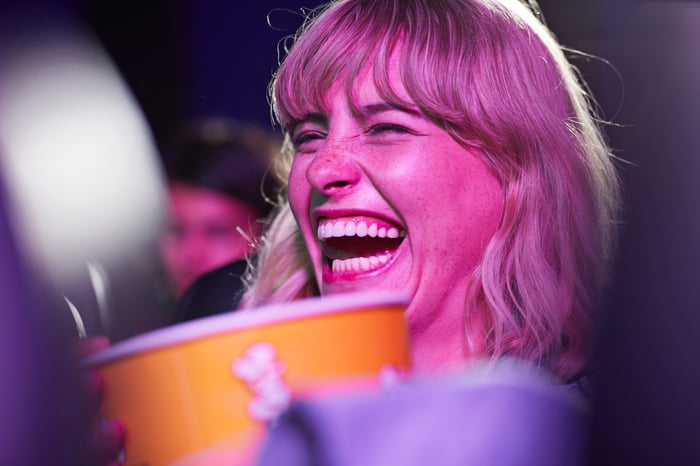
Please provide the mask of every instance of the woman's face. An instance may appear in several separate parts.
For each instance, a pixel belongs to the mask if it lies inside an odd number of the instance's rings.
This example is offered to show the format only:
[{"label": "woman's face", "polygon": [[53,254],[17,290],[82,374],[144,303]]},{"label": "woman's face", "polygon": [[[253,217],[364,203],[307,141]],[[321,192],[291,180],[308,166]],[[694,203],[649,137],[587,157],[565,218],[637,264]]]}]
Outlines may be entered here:
[{"label": "woman's face", "polygon": [[199,276],[227,263],[244,257],[251,248],[250,243],[236,228],[240,228],[252,238],[259,232],[253,229],[258,215],[254,208],[235,198],[221,194],[215,191],[173,182],[169,188],[171,223],[169,229],[161,240],[161,254],[170,279],[178,295],[185,291]]},{"label": "woman's face", "polygon": [[[322,295],[357,291],[388,290],[404,292],[412,297],[407,313],[414,350],[414,363],[419,370],[439,369],[463,361],[469,354],[465,347],[464,325],[465,297],[471,273],[479,262],[485,247],[496,230],[502,210],[503,193],[500,184],[478,154],[461,146],[445,131],[430,121],[417,108],[399,109],[380,98],[369,73],[365,72],[356,83],[357,112],[350,108],[347,95],[337,86],[328,95],[329,108],[309,115],[291,130],[296,152],[289,180],[289,199],[311,258]],[[406,101],[410,101],[395,66],[391,66],[391,84]]]}]

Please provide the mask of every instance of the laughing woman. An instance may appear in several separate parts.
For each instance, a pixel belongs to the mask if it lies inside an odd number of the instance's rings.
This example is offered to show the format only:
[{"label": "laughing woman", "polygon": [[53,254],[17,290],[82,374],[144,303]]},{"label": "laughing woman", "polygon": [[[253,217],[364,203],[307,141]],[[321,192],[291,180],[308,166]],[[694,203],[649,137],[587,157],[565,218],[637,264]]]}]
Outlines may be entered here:
[{"label": "laughing woman", "polygon": [[515,0],[347,0],[332,2],[306,22],[270,85],[274,112],[288,135],[278,172],[288,191],[262,244],[257,265],[244,301],[245,307],[353,291],[390,290],[406,292],[411,298],[407,312],[417,372],[441,372],[463,365],[466,361],[515,357],[548,369],[565,383],[584,376],[591,349],[591,319],[609,268],[618,204],[618,184],[612,156],[603,139],[584,87],[535,7]]},{"label": "laughing woman", "polygon": [[[533,4],[512,0],[338,0],[315,12],[304,25],[271,83],[271,99],[276,117],[286,132],[285,146],[276,170],[286,189],[259,247],[242,308],[356,291],[399,291],[411,297],[406,313],[411,336],[414,368],[418,374],[446,374],[475,361],[519,360],[553,374],[559,383],[579,385],[589,369],[594,312],[607,276],[614,242],[619,190],[613,157],[603,138],[585,88]],[[496,406],[458,391],[455,404],[432,405],[453,399],[451,395],[422,398],[420,389],[387,400],[322,408],[322,403],[301,412],[296,404],[284,415],[277,426],[290,426],[311,412],[319,412],[338,429],[301,429],[273,429],[266,464],[478,464],[505,464],[488,455],[509,452],[517,457],[525,444],[537,451],[552,452],[553,463],[528,454],[506,464],[575,464],[557,455],[580,437],[566,434],[554,440],[562,416],[542,416],[551,399],[518,397],[514,406],[508,390]],[[341,442],[339,461],[293,461],[284,448],[276,462],[276,446],[311,436],[315,446]],[[429,419],[379,415],[399,401],[398,413],[409,416],[430,405]],[[449,451],[439,443],[455,432],[456,460],[435,460]],[[484,431],[512,444],[482,442]],[[465,447],[490,446],[481,457]],[[378,452],[371,460],[351,455]],[[420,444],[427,449],[413,455]]]}]

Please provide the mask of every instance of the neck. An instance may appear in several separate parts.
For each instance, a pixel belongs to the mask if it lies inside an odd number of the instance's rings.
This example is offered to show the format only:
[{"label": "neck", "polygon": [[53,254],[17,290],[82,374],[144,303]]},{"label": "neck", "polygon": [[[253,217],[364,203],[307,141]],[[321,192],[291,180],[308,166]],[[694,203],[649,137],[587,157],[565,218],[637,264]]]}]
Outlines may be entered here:
[{"label": "neck", "polygon": [[465,361],[471,359],[471,355],[467,348],[462,322],[439,326],[439,322],[435,322],[430,327],[421,329],[412,329],[411,336],[413,367],[416,374],[427,374],[451,371],[464,365]]},{"label": "neck", "polygon": [[[467,326],[462,318],[463,314],[441,312],[435,315],[428,325],[420,326],[415,322],[410,327],[413,369],[416,374],[427,374],[451,372],[464,367],[467,363],[479,356],[479,343],[484,337],[483,325],[478,322],[470,322]],[[470,340],[478,346],[468,345],[465,327],[469,333]]]}]

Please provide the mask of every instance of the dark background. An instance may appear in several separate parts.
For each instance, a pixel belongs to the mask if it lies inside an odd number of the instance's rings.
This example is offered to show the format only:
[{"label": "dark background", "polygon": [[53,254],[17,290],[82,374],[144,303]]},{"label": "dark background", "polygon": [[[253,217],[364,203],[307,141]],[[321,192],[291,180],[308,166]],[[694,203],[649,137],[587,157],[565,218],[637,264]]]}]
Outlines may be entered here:
[{"label": "dark background", "polygon": [[278,48],[285,37],[292,35],[303,21],[302,9],[316,6],[321,2],[312,0],[266,0],[251,2],[219,0],[185,1],[181,0],[140,2],[134,1],[99,0],[78,2],[77,11],[91,27],[115,61],[141,104],[159,143],[163,143],[184,120],[204,116],[223,115],[253,122],[272,130],[272,126],[267,97],[267,86],[278,62]]}]

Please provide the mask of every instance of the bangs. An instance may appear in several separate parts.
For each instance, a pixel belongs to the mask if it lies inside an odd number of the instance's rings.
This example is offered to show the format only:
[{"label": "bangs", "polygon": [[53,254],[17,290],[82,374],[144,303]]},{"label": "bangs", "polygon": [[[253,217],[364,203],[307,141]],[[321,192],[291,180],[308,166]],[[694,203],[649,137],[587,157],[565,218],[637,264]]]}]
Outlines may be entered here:
[{"label": "bangs", "polygon": [[[426,117],[448,132],[461,144],[484,153],[491,165],[500,173],[511,172],[505,165],[518,164],[523,153],[541,145],[544,139],[562,139],[545,133],[568,131],[563,123],[572,117],[572,110],[557,62],[562,59],[551,56],[552,45],[546,47],[547,32],[518,1],[505,1],[510,7],[490,1],[416,0],[356,0],[332,3],[308,19],[271,85],[271,103],[277,119],[287,132],[311,113],[329,111],[328,97],[332,89],[342,86],[351,107],[356,107],[355,84],[368,68],[380,98],[400,108],[417,106]],[[393,59],[410,100],[401,99],[389,78],[389,65]]]},{"label": "bangs", "polygon": [[304,30],[281,66],[272,84],[272,105],[277,119],[284,129],[288,130],[311,113],[328,110],[327,96],[334,86],[342,85],[352,107],[356,106],[353,91],[356,82],[369,64],[379,95],[388,102],[400,107],[409,104],[400,99],[389,83],[388,64],[392,53],[408,34],[403,19],[406,15],[400,1],[386,2],[361,1],[351,4],[333,5],[317,14],[318,18],[308,20],[313,26],[314,34],[304,34]]},{"label": "bangs", "polygon": [[[468,130],[476,126],[469,114],[481,107],[474,89],[465,88],[465,83],[477,81],[471,76],[478,67],[479,45],[484,46],[484,38],[478,36],[483,32],[478,20],[496,14],[483,4],[445,0],[361,0],[335,3],[308,18],[289,54],[280,67],[271,85],[271,104],[277,120],[287,131],[311,113],[328,110],[327,96],[333,86],[343,86],[351,107],[356,107],[355,84],[368,67],[380,98],[400,108],[416,106],[432,121],[443,128],[461,128],[458,141],[478,145],[478,137]],[[397,64],[402,83],[412,101],[403,100],[392,86],[389,76],[389,63],[396,50]]]}]

